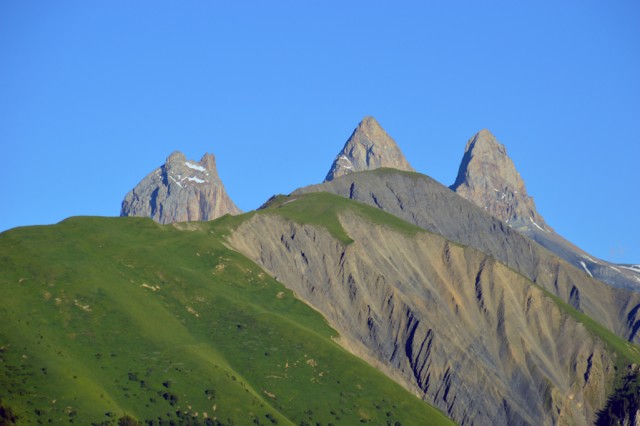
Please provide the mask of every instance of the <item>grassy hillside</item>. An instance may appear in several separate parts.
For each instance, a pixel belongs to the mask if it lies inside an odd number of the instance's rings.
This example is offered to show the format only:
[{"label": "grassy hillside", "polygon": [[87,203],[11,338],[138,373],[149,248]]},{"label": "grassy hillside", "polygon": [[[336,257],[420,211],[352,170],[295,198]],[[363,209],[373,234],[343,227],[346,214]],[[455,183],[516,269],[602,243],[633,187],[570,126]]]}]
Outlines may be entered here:
[{"label": "grassy hillside", "polygon": [[290,424],[299,425],[360,424],[450,424],[445,417],[363,362],[346,352],[331,339],[335,334],[320,315],[293,297],[292,293],[243,256],[224,247],[220,237],[241,218],[226,218],[215,222],[162,227],[145,218],[71,218],[55,226],[20,228],[0,234],[0,361],[0,418],[17,418],[18,424],[116,424],[124,415],[151,424]]},{"label": "grassy hillside", "polygon": [[346,208],[355,212],[369,222],[384,226],[388,226],[399,232],[411,235],[422,232],[428,232],[421,228],[384,211],[369,206],[337,195],[325,192],[313,193],[287,196],[281,195],[272,199],[265,210],[260,211],[260,213],[274,213],[298,223],[324,226],[336,239],[348,245],[353,241],[345,232],[338,218],[338,213]]}]

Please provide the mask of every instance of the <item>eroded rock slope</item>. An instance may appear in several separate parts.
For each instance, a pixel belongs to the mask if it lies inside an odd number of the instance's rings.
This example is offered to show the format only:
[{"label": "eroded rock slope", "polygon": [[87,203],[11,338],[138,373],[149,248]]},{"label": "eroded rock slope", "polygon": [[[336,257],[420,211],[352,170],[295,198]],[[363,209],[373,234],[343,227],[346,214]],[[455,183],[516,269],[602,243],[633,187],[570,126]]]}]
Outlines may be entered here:
[{"label": "eroded rock slope", "polygon": [[583,311],[623,338],[640,343],[640,294],[629,290],[610,287],[592,277],[513,229],[504,222],[456,194],[436,181],[424,175],[388,169],[351,174],[320,185],[313,185],[297,190],[294,194],[314,192],[328,192],[368,204],[389,213],[429,231],[480,250],[517,271],[579,310]]},{"label": "eroded rock slope", "polygon": [[[415,393],[436,405],[461,424],[593,424],[597,410],[605,405],[614,372],[615,356],[606,346],[527,278],[476,249],[453,243],[440,236],[419,230],[398,230],[386,223],[375,223],[348,209],[338,213],[340,226],[353,242],[346,244],[323,227],[286,219],[273,207],[254,215],[239,226],[228,239],[231,245],[263,267],[324,315],[339,332],[343,346],[373,363]],[[293,195],[282,208],[293,208],[299,200]]]}]

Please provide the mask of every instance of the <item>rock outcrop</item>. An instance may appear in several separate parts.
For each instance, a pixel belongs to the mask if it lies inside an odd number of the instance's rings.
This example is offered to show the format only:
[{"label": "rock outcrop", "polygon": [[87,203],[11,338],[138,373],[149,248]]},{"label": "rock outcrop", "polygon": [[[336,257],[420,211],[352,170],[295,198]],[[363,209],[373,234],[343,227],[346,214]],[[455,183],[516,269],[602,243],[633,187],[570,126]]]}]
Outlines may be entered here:
[{"label": "rock outcrop", "polygon": [[452,190],[516,229],[527,229],[531,227],[536,227],[542,230],[550,230],[541,215],[537,212],[534,201],[527,193],[524,182],[507,153],[505,146],[498,142],[492,133],[487,130],[482,130],[468,141],[455,183],[451,186]]},{"label": "rock outcrop", "polygon": [[[604,344],[527,278],[475,249],[450,242],[435,234],[420,232],[414,235],[395,229],[382,219],[378,224],[349,209],[338,213],[340,225],[352,242],[346,245],[321,226],[285,219],[276,207],[250,217],[233,232],[228,241],[233,247],[259,264],[325,316],[340,335],[340,342],[351,351],[372,363],[421,397],[440,408],[461,425],[492,425],[593,424],[598,410],[605,405],[614,374],[615,357]],[[305,203],[293,194],[286,204]]]},{"label": "rock outcrop", "polygon": [[455,183],[450,188],[463,197],[580,269],[592,277],[617,287],[640,291],[640,270],[636,271],[598,259],[572,244],[554,231],[537,211],[533,198],[528,195],[524,181],[507,153],[506,148],[487,130],[482,130],[468,141]]},{"label": "rock outcrop", "polygon": [[183,153],[176,151],[168,157],[165,164],[151,172],[133,189],[126,195],[121,208],[121,216],[136,216],[149,217],[162,224],[189,221],[204,221],[211,220],[226,214],[237,214],[241,212],[227,194],[217,172],[215,158],[212,154],[205,154],[199,162],[190,161],[186,159]]},{"label": "rock outcrop", "polygon": [[368,116],[361,121],[348,140],[341,151],[336,157],[324,181],[330,181],[340,176],[355,172],[386,167],[409,171],[414,170],[407,161],[394,140],[390,137],[373,117]]}]

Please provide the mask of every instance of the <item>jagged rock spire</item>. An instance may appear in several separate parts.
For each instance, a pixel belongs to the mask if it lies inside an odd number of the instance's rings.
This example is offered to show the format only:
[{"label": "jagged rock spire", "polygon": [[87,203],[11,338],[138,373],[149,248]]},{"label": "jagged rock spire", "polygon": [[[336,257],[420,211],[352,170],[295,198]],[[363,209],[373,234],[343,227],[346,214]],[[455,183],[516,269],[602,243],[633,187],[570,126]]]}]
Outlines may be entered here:
[{"label": "jagged rock spire", "polygon": [[491,132],[485,129],[479,132],[468,141],[455,183],[450,188],[459,194],[515,228],[536,229],[547,231],[551,230],[536,209],[534,201],[527,193],[524,182],[508,155],[505,146],[499,143]]},{"label": "jagged rock spire", "polygon": [[214,154],[205,154],[199,162],[189,161],[182,152],[175,151],[167,159],[164,165],[156,169],[149,174],[132,190],[128,193],[122,203],[121,216],[135,216],[150,217],[160,223],[167,223],[187,221],[202,221],[211,220],[228,213],[237,214],[241,212],[229,197],[218,175]]},{"label": "jagged rock spire", "polygon": [[368,116],[361,121],[350,137],[341,151],[336,157],[324,181],[330,181],[340,176],[355,172],[385,167],[408,171],[414,171],[407,161],[394,140],[390,137],[373,117]]}]

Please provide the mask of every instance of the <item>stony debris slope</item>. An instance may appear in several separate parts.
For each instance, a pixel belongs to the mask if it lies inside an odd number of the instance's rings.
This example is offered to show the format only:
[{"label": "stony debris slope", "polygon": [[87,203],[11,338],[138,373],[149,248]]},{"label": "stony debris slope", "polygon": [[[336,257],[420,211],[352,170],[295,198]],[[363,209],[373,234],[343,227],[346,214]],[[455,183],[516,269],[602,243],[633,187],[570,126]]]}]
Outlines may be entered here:
[{"label": "stony debris slope", "polygon": [[323,191],[362,202],[392,214],[408,222],[462,244],[474,247],[517,271],[579,310],[586,313],[620,336],[631,341],[640,342],[640,293],[624,289],[611,287],[595,279],[512,228],[504,222],[454,193],[428,176],[388,169],[351,174],[332,181],[299,189],[294,194]]},{"label": "stony debris slope", "polygon": [[[578,313],[524,276],[476,249],[455,243],[362,204],[328,194],[293,195],[274,200],[269,207],[239,225],[229,238],[230,245],[256,262],[324,315],[340,334],[343,345],[372,363],[462,424],[592,424],[613,388],[617,369],[638,357],[636,348],[601,328],[598,332],[577,320]],[[611,342],[621,346],[627,355],[612,350]]]}]

